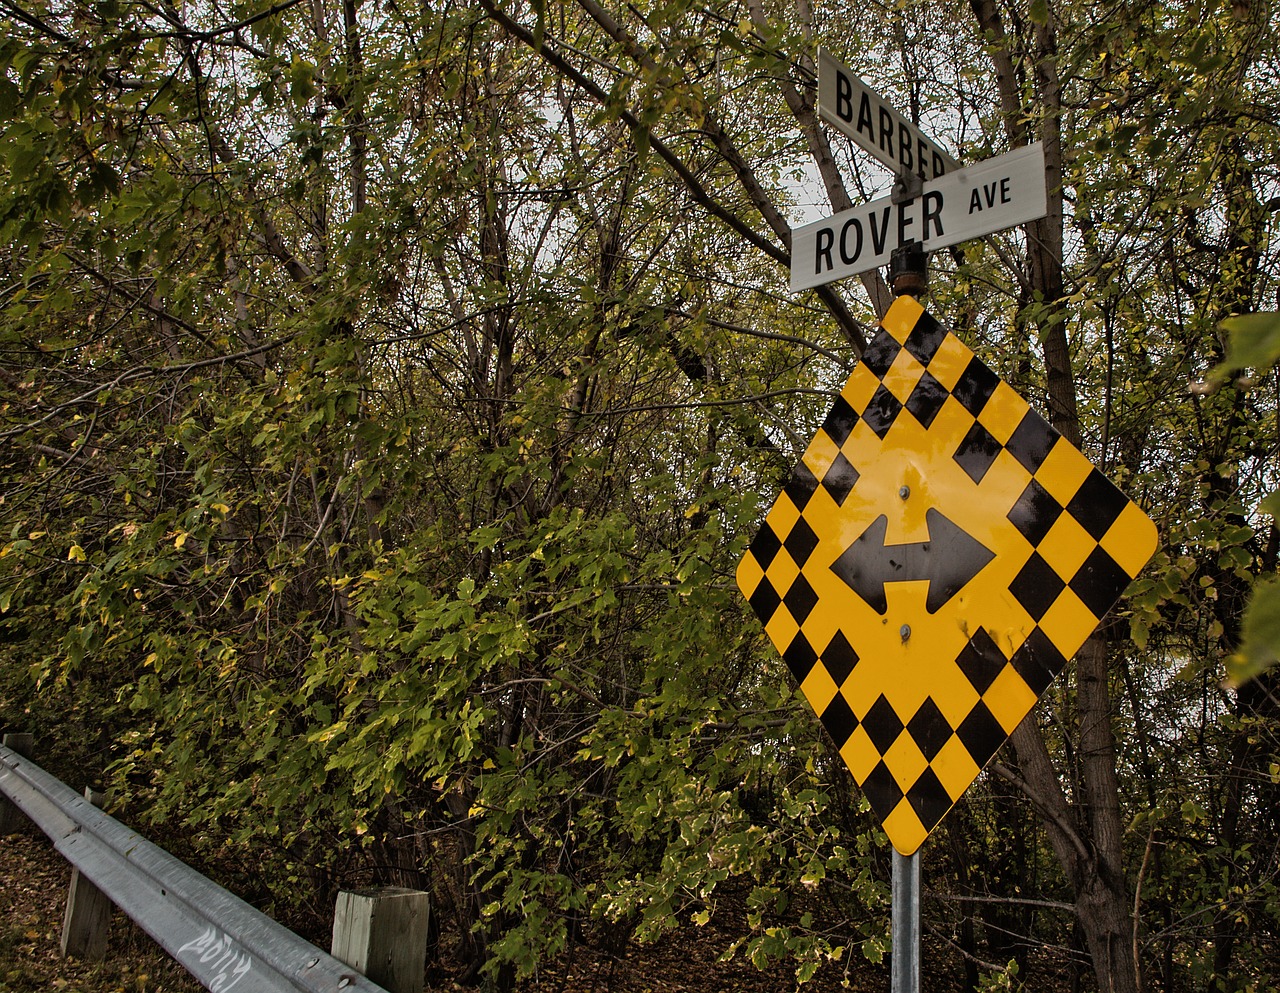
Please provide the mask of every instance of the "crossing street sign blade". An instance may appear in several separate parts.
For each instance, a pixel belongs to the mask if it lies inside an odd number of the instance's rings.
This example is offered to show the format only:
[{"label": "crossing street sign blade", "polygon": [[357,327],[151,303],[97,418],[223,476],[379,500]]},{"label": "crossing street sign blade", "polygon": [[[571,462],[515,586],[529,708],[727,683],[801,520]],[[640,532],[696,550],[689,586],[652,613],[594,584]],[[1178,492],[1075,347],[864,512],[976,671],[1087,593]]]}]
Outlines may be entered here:
[{"label": "crossing street sign blade", "polygon": [[740,562],[736,581],[900,853],[912,855],[988,763],[1147,562],[1157,545],[1156,527],[1142,511],[962,343],[906,296],[896,300]]},{"label": "crossing street sign blade", "polygon": [[820,46],[818,53],[818,81],[817,110],[819,117],[847,136],[899,175],[915,175],[924,180],[932,179],[958,168],[958,163],[949,153],[909,121],[848,68]]},{"label": "crossing street sign blade", "polygon": [[1032,144],[948,173],[923,184],[921,196],[895,204],[889,196],[792,230],[790,286],[793,291],[809,288],[886,265],[893,251],[910,242],[920,242],[929,252],[1044,217],[1048,210],[1044,155],[1041,144]]}]

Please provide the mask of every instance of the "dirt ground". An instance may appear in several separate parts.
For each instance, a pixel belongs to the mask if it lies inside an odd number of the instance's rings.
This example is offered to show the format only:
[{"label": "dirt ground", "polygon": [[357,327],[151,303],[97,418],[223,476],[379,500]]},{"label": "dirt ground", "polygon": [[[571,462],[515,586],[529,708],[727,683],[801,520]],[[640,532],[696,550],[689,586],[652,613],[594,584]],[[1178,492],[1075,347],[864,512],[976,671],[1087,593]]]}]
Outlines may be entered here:
[{"label": "dirt ground", "polygon": [[[18,834],[0,838],[0,993],[33,993],[53,990],[82,993],[194,993],[203,988],[132,922],[118,911],[113,919],[107,959],[93,964],[61,958],[59,945],[70,867],[42,835]],[[621,959],[607,959],[581,947],[522,985],[520,993],[717,993],[779,993],[796,988],[792,972],[787,966],[761,972],[746,962],[718,963],[717,958],[730,939],[713,921],[706,928],[688,928],[651,946],[630,949]],[[888,969],[857,961],[826,969],[805,986],[806,993],[830,993],[843,989],[872,993],[888,990]],[[463,988],[445,978],[428,993],[463,993]],[[954,986],[925,978],[925,993],[944,993]]]}]

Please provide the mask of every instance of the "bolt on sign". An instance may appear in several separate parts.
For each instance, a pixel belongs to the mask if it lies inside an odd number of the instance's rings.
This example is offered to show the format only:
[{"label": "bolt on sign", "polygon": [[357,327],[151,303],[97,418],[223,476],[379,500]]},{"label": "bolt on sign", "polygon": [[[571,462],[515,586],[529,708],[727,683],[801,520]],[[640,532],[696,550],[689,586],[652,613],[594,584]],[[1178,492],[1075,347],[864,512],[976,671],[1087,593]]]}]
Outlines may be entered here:
[{"label": "bolt on sign", "polygon": [[901,855],[911,855],[967,789],[1146,563],[1158,544],[1155,526],[1145,514],[961,342],[906,296],[896,300],[738,565],[737,581]]}]

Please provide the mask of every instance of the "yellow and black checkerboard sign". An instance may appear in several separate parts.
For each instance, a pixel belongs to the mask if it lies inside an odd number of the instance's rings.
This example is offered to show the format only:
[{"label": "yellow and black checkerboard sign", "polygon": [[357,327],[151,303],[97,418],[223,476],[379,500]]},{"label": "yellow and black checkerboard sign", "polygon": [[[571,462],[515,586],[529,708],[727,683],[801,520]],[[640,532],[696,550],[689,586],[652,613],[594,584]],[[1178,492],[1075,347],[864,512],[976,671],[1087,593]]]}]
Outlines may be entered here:
[{"label": "yellow and black checkerboard sign", "polygon": [[908,296],[897,299],[738,566],[737,581],[901,854],[912,855],[994,755],[1155,551],[1158,536],[1150,519],[1004,382]]}]

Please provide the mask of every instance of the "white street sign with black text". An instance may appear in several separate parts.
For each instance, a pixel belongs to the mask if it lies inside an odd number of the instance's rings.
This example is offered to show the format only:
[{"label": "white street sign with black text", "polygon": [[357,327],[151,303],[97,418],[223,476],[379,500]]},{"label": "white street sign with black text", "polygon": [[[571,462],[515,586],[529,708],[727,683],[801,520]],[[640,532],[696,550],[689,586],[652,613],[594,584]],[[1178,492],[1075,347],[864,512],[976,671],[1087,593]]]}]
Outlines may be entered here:
[{"label": "white street sign with black text", "polygon": [[923,184],[921,196],[895,203],[888,196],[792,230],[791,290],[810,288],[886,265],[893,251],[915,240],[929,252],[1044,217],[1048,210],[1043,146],[1035,143],[960,169]]},{"label": "white street sign with black text", "polygon": [[957,161],[939,145],[923,133],[851,71],[824,49],[818,48],[818,114],[825,121],[852,139],[861,147],[883,162],[898,175],[915,175],[924,180],[933,179],[959,168]]}]

